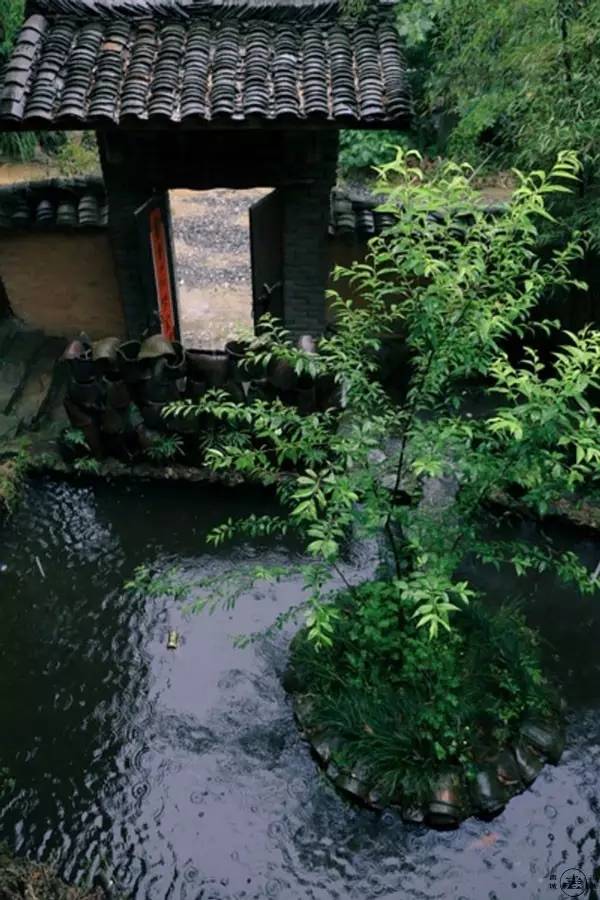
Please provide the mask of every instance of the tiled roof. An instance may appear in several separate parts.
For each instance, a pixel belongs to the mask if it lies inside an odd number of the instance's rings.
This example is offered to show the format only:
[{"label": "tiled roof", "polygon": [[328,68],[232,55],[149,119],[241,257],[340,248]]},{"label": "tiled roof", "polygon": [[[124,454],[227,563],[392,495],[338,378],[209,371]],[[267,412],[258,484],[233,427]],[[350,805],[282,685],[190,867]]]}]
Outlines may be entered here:
[{"label": "tiled roof", "polygon": [[[39,13],[52,18],[61,13],[81,19],[102,17],[111,18],[117,15],[130,19],[149,17],[185,21],[196,16],[205,15],[210,17],[243,19],[256,18],[297,23],[308,20],[312,21],[339,16],[340,6],[338,0],[31,0],[27,4],[27,13]],[[369,0],[371,10],[377,13],[395,5],[398,0]]]},{"label": "tiled roof", "polygon": [[106,195],[101,178],[81,178],[67,180],[55,179],[33,182],[25,182],[0,188],[0,232],[13,231],[44,231],[53,229],[92,228],[102,228],[106,226],[108,213]]},{"label": "tiled roof", "polygon": [[336,5],[320,0],[283,0],[252,3],[230,0],[226,2],[171,2],[163,0],[36,0],[36,12],[27,18],[0,83],[0,126],[68,127],[183,123],[187,126],[235,123],[254,124],[310,121],[350,127],[404,125],[409,113],[409,96],[403,60],[395,27],[378,8],[357,25],[336,18]]}]

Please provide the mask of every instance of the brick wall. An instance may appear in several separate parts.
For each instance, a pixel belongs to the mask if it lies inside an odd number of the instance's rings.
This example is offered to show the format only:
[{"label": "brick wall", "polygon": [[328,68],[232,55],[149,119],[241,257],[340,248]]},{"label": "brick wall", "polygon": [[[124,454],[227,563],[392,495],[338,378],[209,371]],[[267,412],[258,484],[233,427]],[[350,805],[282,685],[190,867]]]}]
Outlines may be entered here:
[{"label": "brick wall", "polygon": [[323,132],[313,146],[306,170],[312,177],[309,183],[286,187],[284,191],[284,282],[283,315],[285,324],[295,336],[305,333],[316,335],[322,332],[326,324],[326,307],[325,296],[330,264],[330,257],[328,235],[330,192],[335,182],[338,144],[337,132]]},{"label": "brick wall", "polygon": [[325,289],[328,272],[328,258],[329,184],[319,183],[307,187],[286,189],[284,204],[284,274],[283,315],[284,323],[295,336],[305,333],[318,334],[323,331],[325,324]]},{"label": "brick wall", "polygon": [[144,284],[139,238],[135,212],[151,195],[151,189],[140,174],[140,158],[131,155],[121,139],[107,136],[99,139],[103,172],[109,207],[109,237],[115,262],[119,290],[128,337],[138,337],[149,323],[154,308],[153,299],[149,296]]}]

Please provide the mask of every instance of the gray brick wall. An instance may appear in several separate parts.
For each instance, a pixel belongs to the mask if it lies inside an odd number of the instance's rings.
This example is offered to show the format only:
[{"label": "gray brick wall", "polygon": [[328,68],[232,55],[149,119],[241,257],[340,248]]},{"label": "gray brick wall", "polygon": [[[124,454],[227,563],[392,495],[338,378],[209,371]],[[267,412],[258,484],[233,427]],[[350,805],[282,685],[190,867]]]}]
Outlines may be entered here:
[{"label": "gray brick wall", "polygon": [[150,196],[152,191],[133,170],[137,157],[131,158],[120,136],[112,134],[99,138],[102,165],[109,206],[109,233],[128,336],[136,339],[149,324],[154,308],[153,299],[147,290],[143,280],[143,264],[135,212]]},{"label": "gray brick wall", "polygon": [[285,324],[295,336],[304,333],[320,334],[325,325],[325,309],[324,294],[327,277],[328,250],[327,235],[329,216],[329,185],[317,184],[294,189],[286,189],[284,207],[284,277],[283,318]]},{"label": "gray brick wall", "polygon": [[296,336],[306,333],[317,335],[323,332],[325,325],[325,291],[328,278],[329,258],[328,234],[330,191],[335,182],[337,158],[337,133],[322,133],[313,150],[313,156],[307,169],[313,177],[309,183],[284,188],[284,282],[283,317],[286,327]]}]

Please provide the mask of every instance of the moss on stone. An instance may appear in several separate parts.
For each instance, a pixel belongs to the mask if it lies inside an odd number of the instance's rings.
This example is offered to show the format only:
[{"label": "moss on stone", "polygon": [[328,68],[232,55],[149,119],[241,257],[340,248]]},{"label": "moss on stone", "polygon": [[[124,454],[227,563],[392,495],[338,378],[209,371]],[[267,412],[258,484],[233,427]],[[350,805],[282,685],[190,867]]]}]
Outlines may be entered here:
[{"label": "moss on stone", "polygon": [[22,441],[11,445],[5,445],[0,452],[0,521],[13,511],[18,501],[24,481],[29,462],[29,456]]},{"label": "moss on stone", "polygon": [[9,853],[6,848],[0,847],[0,900],[105,900],[106,895],[101,888],[95,888],[91,890],[82,889],[66,884],[46,865],[21,858],[16,858]]}]

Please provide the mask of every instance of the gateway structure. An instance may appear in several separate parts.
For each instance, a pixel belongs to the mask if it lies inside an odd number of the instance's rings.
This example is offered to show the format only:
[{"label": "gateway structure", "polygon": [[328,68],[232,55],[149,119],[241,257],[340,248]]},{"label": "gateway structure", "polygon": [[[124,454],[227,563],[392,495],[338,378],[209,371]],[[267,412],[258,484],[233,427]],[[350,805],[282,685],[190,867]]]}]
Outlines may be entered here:
[{"label": "gateway structure", "polygon": [[409,113],[407,79],[390,3],[372,2],[359,20],[347,20],[336,3],[319,0],[216,0],[172,2],[153,0],[32,0],[9,62],[0,76],[0,128],[4,130],[91,129],[97,132],[109,210],[108,226],[126,327],[136,337],[159,311],[163,332],[170,337],[178,337],[177,290],[173,266],[168,191],[175,188],[192,189],[270,187],[272,191],[250,209],[254,319],[270,310],[294,333],[318,333],[324,328],[331,190],[335,182],[339,128],[405,128]]}]

